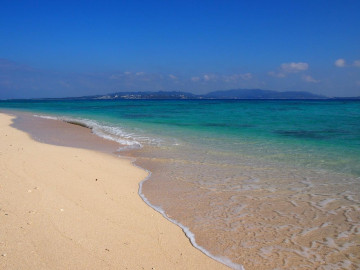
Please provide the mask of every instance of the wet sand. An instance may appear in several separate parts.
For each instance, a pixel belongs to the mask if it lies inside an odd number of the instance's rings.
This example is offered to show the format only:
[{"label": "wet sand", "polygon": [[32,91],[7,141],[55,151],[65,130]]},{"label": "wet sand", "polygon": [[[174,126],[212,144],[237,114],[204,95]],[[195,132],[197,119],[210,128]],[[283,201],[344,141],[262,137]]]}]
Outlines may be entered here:
[{"label": "wet sand", "polygon": [[[132,165],[130,161],[96,151],[85,149],[99,144],[88,141],[93,139],[100,141],[85,128],[55,121],[54,125],[66,125],[58,128],[61,135],[57,131],[47,138],[54,140],[68,136],[72,142],[84,149],[46,144],[32,140],[29,135],[10,126],[14,117],[0,114],[0,256],[0,269],[228,269],[227,267],[211,259],[192,246],[180,228],[164,219],[161,215],[146,205],[138,195],[138,183],[147,176],[146,172]],[[51,135],[51,128],[44,130],[34,124],[33,129],[40,133],[30,135],[40,140],[44,139],[39,135],[46,131]],[[110,151],[114,145],[107,145],[102,152]],[[66,140],[60,140],[57,144],[71,146],[76,145],[66,145]]]},{"label": "wet sand", "polygon": [[57,120],[38,117],[34,117],[33,114],[16,111],[7,111],[17,117],[13,121],[12,126],[28,133],[31,137],[37,141],[44,143],[61,146],[73,147],[86,149],[99,151],[107,153],[114,153],[119,147],[118,143],[104,139],[92,133],[90,128]]},{"label": "wet sand", "polygon": [[161,152],[155,148],[138,150],[136,163],[152,172],[151,180],[144,183],[143,192],[154,206],[160,206],[167,214],[187,227],[195,234],[197,244],[205,248],[215,256],[225,256],[235,263],[243,265],[246,270],[257,269],[294,269],[301,270],[316,269],[320,270],[337,269],[359,269],[360,261],[359,253],[360,243],[359,180],[348,175],[285,166],[281,168],[275,164],[243,161],[235,163],[217,161],[215,154],[211,160],[210,155],[200,154],[207,159],[201,160],[181,158],[191,152],[179,152],[165,150]]}]

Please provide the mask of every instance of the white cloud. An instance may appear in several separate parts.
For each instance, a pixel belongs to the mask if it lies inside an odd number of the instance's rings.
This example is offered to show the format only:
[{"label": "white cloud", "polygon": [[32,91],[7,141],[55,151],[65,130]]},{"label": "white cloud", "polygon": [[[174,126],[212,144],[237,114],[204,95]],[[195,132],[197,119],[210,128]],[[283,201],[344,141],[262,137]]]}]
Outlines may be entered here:
[{"label": "white cloud", "polygon": [[204,75],[204,80],[206,81],[208,81],[212,78],[208,75]]},{"label": "white cloud", "polygon": [[109,77],[109,78],[113,80],[116,80],[121,78],[124,76],[121,74],[114,74]]},{"label": "white cloud", "polygon": [[337,59],[334,63],[335,66],[338,67],[345,67],[346,63],[346,61],[344,59],[340,58],[341,59]]},{"label": "white cloud", "polygon": [[239,74],[240,77],[244,80],[248,80],[252,78],[253,77],[252,73],[247,73],[243,74]]},{"label": "white cloud", "polygon": [[313,76],[307,75],[305,75],[301,78],[305,81],[311,83],[319,83],[320,81],[321,80],[317,80],[312,77]]},{"label": "white cloud", "polygon": [[252,78],[252,74],[250,73],[246,73],[242,74],[237,74],[229,75],[225,75],[222,77],[225,82],[235,82],[239,80],[250,80]]},{"label": "white cloud", "polygon": [[[124,72],[123,72],[115,74],[110,75],[110,77],[109,78],[113,80],[117,80],[129,78],[133,77],[129,75],[132,75],[132,73],[128,71]],[[139,75],[141,74],[136,74]]]},{"label": "white cloud", "polygon": [[203,77],[204,80],[207,81],[215,81],[217,80],[217,76],[213,74],[205,74]]},{"label": "white cloud", "polygon": [[169,74],[169,77],[174,80],[176,80],[178,78],[172,74]]},{"label": "white cloud", "polygon": [[267,73],[271,76],[272,76],[280,78],[283,78],[287,76],[287,74],[292,73],[296,73],[308,70],[309,66],[309,64],[304,62],[293,62],[289,63],[285,63],[281,64],[278,72],[271,71]]},{"label": "white cloud", "polygon": [[308,63],[301,62],[295,63],[296,62],[292,62],[290,63],[285,63],[281,64],[281,70],[286,73],[296,73],[298,72],[307,70],[309,66]]},{"label": "white cloud", "polygon": [[345,59],[339,58],[341,59],[337,59],[334,63],[335,66],[338,67],[342,68],[343,67],[360,67],[360,60],[354,60],[352,64],[353,65],[349,64],[347,66]]},{"label": "white cloud", "polygon": [[198,77],[193,77],[192,76],[191,81],[196,82],[200,81],[200,78]]},{"label": "white cloud", "polygon": [[146,73],[144,72],[137,72],[136,75],[139,76],[144,75]]}]

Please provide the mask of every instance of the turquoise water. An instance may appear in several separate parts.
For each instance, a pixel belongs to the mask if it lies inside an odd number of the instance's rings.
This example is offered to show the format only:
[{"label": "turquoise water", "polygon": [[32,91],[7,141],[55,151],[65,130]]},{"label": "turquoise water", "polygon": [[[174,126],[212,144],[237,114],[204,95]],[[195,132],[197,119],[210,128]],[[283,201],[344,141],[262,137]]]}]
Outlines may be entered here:
[{"label": "turquoise water", "polygon": [[82,122],[93,128],[95,134],[119,142],[125,156],[129,151],[138,158],[136,163],[152,172],[150,180],[143,183],[142,191],[152,206],[191,231],[188,235],[193,244],[234,268],[257,269],[328,269],[340,268],[355,269],[360,267],[359,247],[360,241],[360,101],[283,101],[181,100],[177,101],[155,100],[124,100],[114,101],[103,100],[99,101],[0,101],[0,108],[23,110],[42,116]]},{"label": "turquoise water", "polygon": [[332,170],[360,175],[360,101],[213,101],[209,100],[189,101],[155,101],[121,100],[116,101],[38,101],[0,102],[0,107],[40,112],[45,114],[92,119],[102,123],[118,126],[132,133],[138,128],[138,135],[150,137],[154,139],[184,140],[232,151],[246,151],[283,161],[290,161],[294,163]]}]

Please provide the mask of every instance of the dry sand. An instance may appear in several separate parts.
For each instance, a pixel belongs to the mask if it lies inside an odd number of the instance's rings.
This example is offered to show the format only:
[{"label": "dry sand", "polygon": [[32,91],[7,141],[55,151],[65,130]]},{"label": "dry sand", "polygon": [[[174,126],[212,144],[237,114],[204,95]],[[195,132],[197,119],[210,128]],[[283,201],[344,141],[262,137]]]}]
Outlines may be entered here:
[{"label": "dry sand", "polygon": [[13,117],[0,113],[0,269],[160,269],[228,269],[227,267],[211,259],[193,247],[180,228],[164,219],[161,215],[146,205],[138,195],[138,183],[147,176],[146,172],[132,165],[130,161],[102,153],[89,150],[44,144],[34,141],[25,133],[9,126]]}]

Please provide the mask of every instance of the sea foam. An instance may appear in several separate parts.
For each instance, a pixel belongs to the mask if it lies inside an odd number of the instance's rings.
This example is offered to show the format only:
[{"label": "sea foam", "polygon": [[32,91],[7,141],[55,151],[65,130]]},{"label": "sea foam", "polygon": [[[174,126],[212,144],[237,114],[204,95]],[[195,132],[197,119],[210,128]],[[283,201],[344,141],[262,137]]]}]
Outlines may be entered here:
[{"label": "sea foam", "polygon": [[[98,136],[107,140],[114,141],[121,145],[118,150],[119,151],[134,149],[138,149],[143,147],[142,143],[135,139],[137,136],[133,133],[126,132],[118,126],[104,125],[97,122],[98,121],[82,118],[72,118],[64,116],[59,116],[57,117],[45,115],[33,115],[36,117],[53,120],[58,120],[72,124],[83,126],[91,129],[94,134]],[[143,140],[147,139],[149,142],[150,138],[143,138]]]},{"label": "sea foam", "polygon": [[[150,178],[152,173],[148,170],[144,169],[147,171],[148,175],[144,180],[139,183],[139,188],[138,193],[139,195],[145,203],[158,212],[166,219],[173,223],[181,228],[186,236],[189,240],[192,245],[199,250],[209,257],[235,270],[245,270],[245,268],[240,264],[235,263],[230,260],[231,259],[221,256],[216,256],[212,254],[207,250],[203,247],[197,244],[194,233],[190,231],[190,229],[186,226],[174,219],[170,218],[162,208],[158,206],[152,205],[142,191],[144,182],[148,181]],[[133,163],[136,167],[142,168]]]}]

